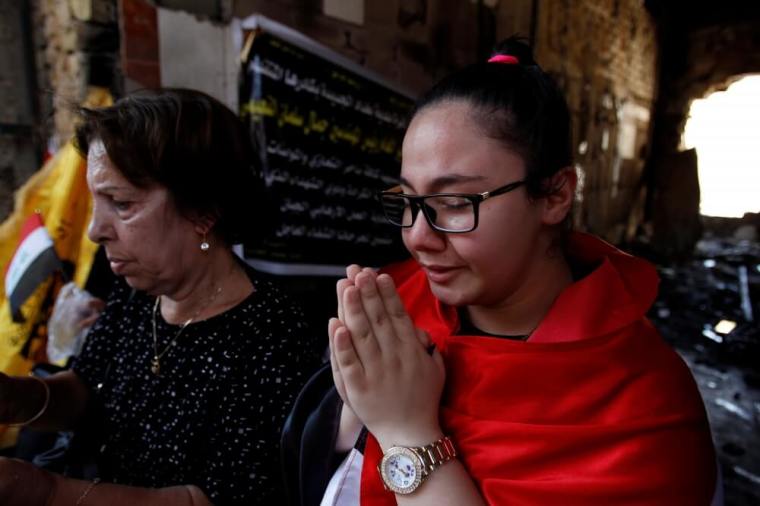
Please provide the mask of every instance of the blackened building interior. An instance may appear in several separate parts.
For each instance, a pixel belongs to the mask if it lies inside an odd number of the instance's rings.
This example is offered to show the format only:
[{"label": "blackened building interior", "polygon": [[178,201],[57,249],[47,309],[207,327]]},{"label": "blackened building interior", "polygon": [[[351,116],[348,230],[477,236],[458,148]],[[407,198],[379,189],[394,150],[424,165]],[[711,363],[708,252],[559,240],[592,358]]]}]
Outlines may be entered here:
[{"label": "blackened building interior", "polygon": [[[165,85],[197,86],[236,106],[236,55],[231,53],[227,31],[238,20],[258,13],[304,34],[415,95],[449,71],[485,57],[493,42],[517,32],[532,40],[538,61],[554,75],[566,93],[573,118],[576,165],[582,181],[573,225],[656,262],[661,274],[661,294],[650,316],[691,367],[707,406],[726,485],[726,504],[747,505],[760,503],[760,326],[756,323],[760,315],[760,204],[743,216],[719,217],[700,214],[701,196],[711,188],[699,187],[699,152],[684,146],[683,135],[693,102],[725,90],[745,76],[760,74],[760,3],[731,0],[711,4],[681,0],[413,0],[370,1],[288,0],[71,0],[0,0],[0,219],[12,212],[13,194],[40,166],[45,156],[72,136],[72,113],[67,104],[82,101],[89,86],[105,86],[117,97],[139,87]],[[317,290],[332,294],[332,279],[302,278],[293,283],[303,291]],[[319,322],[332,308],[312,303],[312,317]],[[716,325],[723,319],[736,324],[730,332]]]}]

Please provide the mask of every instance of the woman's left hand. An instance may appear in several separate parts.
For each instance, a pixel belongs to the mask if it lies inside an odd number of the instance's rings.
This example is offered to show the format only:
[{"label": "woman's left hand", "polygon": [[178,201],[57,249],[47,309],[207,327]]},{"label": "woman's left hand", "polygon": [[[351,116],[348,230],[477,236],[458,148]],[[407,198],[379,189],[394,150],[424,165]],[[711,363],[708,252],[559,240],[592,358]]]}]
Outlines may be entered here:
[{"label": "woman's left hand", "polygon": [[7,506],[42,506],[47,505],[55,486],[55,476],[51,473],[40,469],[30,463],[15,459],[0,457],[0,504]]},{"label": "woman's left hand", "polygon": [[385,449],[393,445],[414,446],[428,444],[442,437],[438,414],[445,375],[443,360],[437,349],[430,355],[423,343],[429,342],[427,336],[414,326],[399,297],[391,277],[386,274],[377,275],[365,268],[342,293],[343,325],[335,330],[333,338],[333,358],[352,409]]}]

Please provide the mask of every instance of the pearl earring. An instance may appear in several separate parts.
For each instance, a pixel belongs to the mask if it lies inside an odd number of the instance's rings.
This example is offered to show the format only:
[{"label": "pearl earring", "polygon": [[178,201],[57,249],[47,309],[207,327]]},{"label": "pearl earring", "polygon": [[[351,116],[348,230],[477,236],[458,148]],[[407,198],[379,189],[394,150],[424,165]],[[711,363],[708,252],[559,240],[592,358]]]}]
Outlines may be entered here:
[{"label": "pearl earring", "polygon": [[200,245],[200,249],[205,252],[206,250],[207,252],[210,248],[210,244],[207,241],[206,235],[204,232],[203,237],[203,239]]}]

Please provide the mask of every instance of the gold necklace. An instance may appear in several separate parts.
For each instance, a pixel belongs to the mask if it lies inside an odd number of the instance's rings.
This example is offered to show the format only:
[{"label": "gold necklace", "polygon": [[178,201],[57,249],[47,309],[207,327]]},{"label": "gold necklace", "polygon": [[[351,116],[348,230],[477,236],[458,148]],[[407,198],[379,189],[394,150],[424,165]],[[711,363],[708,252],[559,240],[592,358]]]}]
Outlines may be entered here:
[{"label": "gold necklace", "polygon": [[157,325],[156,320],[158,309],[160,305],[160,296],[156,298],[153,309],[152,322],[154,346],[154,355],[151,364],[151,371],[155,376],[160,376],[160,359],[168,352],[171,347],[175,345],[178,339],[188,325],[196,319],[204,309],[211,305],[222,290],[221,285],[210,298],[207,305],[202,306],[185,322],[181,326],[175,335],[163,350],[159,353],[158,349],[157,330]]}]

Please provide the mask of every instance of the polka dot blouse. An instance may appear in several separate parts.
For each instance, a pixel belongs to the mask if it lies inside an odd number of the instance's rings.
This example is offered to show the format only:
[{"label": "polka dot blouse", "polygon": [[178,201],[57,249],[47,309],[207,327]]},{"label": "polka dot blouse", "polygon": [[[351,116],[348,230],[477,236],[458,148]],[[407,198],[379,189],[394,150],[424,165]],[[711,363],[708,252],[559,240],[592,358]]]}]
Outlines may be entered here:
[{"label": "polka dot blouse", "polygon": [[[251,275],[256,290],[237,306],[220,315],[189,325],[161,359],[161,376],[154,375],[150,368],[153,355],[152,314],[154,298],[132,290],[121,280],[88,337],[87,344],[72,368],[93,393],[93,416],[99,417],[94,425],[100,427],[98,470],[102,480],[141,487],[161,487],[192,484],[201,488],[216,506],[231,504],[275,504],[282,495],[279,452],[280,431],[296,394],[318,364],[318,357],[312,351],[314,338],[304,327],[302,313],[269,282]],[[158,350],[163,350],[180,328],[164,321],[159,312],[157,316]]]}]

